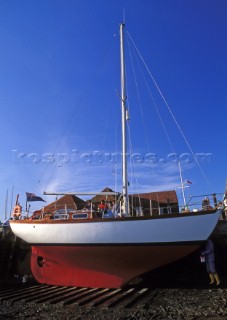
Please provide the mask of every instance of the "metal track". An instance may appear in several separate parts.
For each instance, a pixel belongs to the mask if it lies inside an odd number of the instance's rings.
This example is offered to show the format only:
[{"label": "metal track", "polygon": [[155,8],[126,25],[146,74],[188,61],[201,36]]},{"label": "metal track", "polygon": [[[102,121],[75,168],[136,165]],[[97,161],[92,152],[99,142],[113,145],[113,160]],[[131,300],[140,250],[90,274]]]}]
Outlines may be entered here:
[{"label": "metal track", "polygon": [[63,287],[33,284],[21,284],[10,288],[0,289],[0,304],[6,301],[13,303],[20,302],[27,302],[56,304],[60,304],[64,306],[71,305],[108,308],[119,306],[126,308],[146,308],[146,305],[152,300],[153,290],[148,288],[139,288],[133,287],[125,289],[108,289],[68,287]]}]

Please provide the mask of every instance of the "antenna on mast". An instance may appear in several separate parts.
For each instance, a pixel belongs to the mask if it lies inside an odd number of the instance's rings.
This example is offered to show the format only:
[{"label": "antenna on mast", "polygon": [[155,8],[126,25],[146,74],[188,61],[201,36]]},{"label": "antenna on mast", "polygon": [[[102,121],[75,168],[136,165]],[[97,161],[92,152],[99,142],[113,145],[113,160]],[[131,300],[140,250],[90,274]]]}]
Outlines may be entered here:
[{"label": "antenna on mast", "polygon": [[186,201],[184,189],[185,189],[185,185],[183,181],[182,174],[182,170],[181,165],[179,160],[178,163],[180,176],[181,186],[180,188],[182,189],[182,193],[184,205],[184,209],[186,209],[187,206]]},{"label": "antenna on mast", "polygon": [[123,22],[125,25],[126,21],[126,9],[124,7],[123,12]]}]

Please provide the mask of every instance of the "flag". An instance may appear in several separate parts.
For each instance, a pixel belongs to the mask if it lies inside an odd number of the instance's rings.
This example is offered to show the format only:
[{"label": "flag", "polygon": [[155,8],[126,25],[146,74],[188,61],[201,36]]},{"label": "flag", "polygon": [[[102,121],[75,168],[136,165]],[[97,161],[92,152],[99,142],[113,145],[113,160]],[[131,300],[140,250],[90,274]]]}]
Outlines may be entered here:
[{"label": "flag", "polygon": [[187,181],[188,184],[192,184],[192,182],[188,180]]},{"label": "flag", "polygon": [[45,200],[40,197],[35,195],[36,194],[26,192],[27,202],[37,201],[41,201],[46,202]]}]

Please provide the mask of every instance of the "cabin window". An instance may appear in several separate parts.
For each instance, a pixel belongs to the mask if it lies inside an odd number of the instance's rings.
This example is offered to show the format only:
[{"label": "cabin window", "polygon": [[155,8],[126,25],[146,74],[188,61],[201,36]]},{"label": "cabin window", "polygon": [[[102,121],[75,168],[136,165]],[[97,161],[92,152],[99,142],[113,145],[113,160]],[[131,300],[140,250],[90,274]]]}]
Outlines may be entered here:
[{"label": "cabin window", "polygon": [[55,214],[54,217],[55,220],[67,220],[69,216],[68,214]]},{"label": "cabin window", "polygon": [[72,217],[74,219],[87,219],[88,218],[88,214],[86,213],[80,213],[76,214],[73,214]]}]

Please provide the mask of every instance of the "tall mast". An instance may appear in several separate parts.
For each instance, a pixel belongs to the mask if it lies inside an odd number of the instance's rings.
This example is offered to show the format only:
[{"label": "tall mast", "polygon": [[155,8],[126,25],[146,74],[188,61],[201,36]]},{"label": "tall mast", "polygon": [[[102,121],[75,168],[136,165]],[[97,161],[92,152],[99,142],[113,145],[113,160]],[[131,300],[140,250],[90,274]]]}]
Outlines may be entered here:
[{"label": "tall mast", "polygon": [[128,214],[128,187],[127,166],[127,153],[126,132],[126,100],[125,79],[125,72],[124,51],[124,30],[125,24],[121,22],[120,29],[120,47],[121,69],[121,98],[122,120],[122,184],[123,206],[123,212],[127,214]]}]

